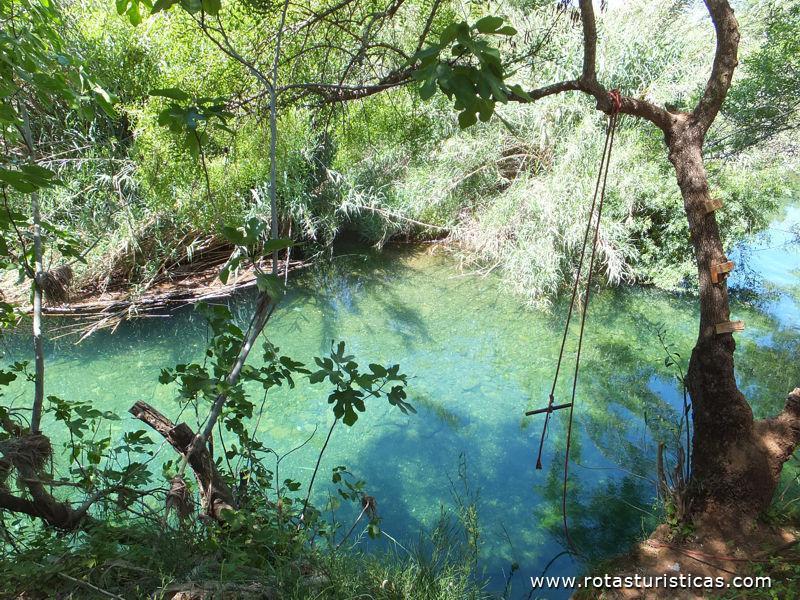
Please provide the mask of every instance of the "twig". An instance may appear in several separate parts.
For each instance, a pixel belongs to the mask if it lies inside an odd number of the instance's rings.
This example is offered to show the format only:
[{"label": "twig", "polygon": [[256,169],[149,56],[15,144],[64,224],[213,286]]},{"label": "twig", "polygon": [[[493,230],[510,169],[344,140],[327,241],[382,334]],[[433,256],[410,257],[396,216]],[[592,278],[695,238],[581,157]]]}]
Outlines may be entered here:
[{"label": "twig", "polygon": [[[113,593],[98,587],[88,582],[77,579],[59,571],[57,575],[65,579],[93,590],[107,597],[117,600],[126,600],[123,598]],[[45,566],[38,563],[33,563],[42,569],[46,569]]]},{"label": "twig", "polygon": [[339,419],[336,417],[330,428],[325,441],[318,456],[316,463],[308,488],[301,515],[301,520],[305,516],[305,512],[309,502],[312,491],[313,485],[319,469],[322,457],[327,447],[332,435],[334,429]]},{"label": "twig", "polygon": [[335,549],[338,550],[342,545],[350,536],[355,529],[357,525],[369,507],[369,504],[365,504],[360,513],[354,522],[352,526],[348,532],[337,545]]}]

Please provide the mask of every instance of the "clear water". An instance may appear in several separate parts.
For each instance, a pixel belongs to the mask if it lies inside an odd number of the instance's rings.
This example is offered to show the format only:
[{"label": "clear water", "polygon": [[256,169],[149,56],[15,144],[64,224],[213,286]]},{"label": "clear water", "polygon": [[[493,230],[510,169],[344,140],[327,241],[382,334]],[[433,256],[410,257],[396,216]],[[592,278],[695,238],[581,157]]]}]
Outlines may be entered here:
[{"label": "clear water", "polygon": [[[367,493],[376,497],[385,532],[407,546],[436,521],[441,506],[454,507],[453,488],[464,491],[458,476],[461,459],[466,466],[470,495],[477,495],[480,531],[480,566],[492,589],[502,589],[513,561],[520,567],[512,582],[514,596],[527,596],[529,576],[538,574],[564,548],[561,521],[561,486],[566,411],[555,413],[545,446],[543,471],[533,469],[543,417],[523,417],[524,410],[546,406],[566,308],[558,305],[550,312],[531,311],[503,289],[499,278],[461,274],[452,258],[423,249],[390,248],[381,254],[360,250],[336,257],[330,265],[295,279],[290,293],[268,326],[267,335],[283,352],[305,363],[329,351],[331,340],[344,340],[359,362],[398,363],[410,377],[409,398],[419,412],[408,417],[375,400],[353,428],[338,427],[323,461],[323,476],[335,465],[346,465],[367,483]],[[693,300],[644,289],[617,289],[594,295],[589,318],[575,415],[569,501],[571,536],[579,549],[595,558],[613,556],[651,528],[653,522],[655,451],[658,439],[670,440],[681,411],[681,395],[672,373],[665,367],[654,324],[666,323],[669,339],[684,358],[689,355],[696,332],[697,311]],[[47,344],[47,394],[88,401],[122,416],[111,435],[142,427],[126,411],[137,400],[148,401],[169,415],[176,415],[175,389],[156,382],[162,367],[201,358],[207,329],[191,310],[181,310],[168,319],[146,319],[123,325],[114,335],[102,331],[77,347],[67,340]],[[738,336],[737,368],[742,387],[760,417],[781,409],[786,392],[800,383],[796,284],[800,255],[783,248],[750,253],[750,266],[763,272],[779,296],[757,306],[736,303],[733,316],[747,321],[747,331]],[[300,386],[293,392],[280,391],[269,397],[260,430],[263,441],[280,452],[294,448],[319,428],[312,441],[281,464],[281,475],[307,482],[332,416],[324,386]],[[563,555],[550,566],[548,575],[574,575],[582,566]],[[1,401],[27,404],[31,389],[17,386]],[[6,359],[21,358],[20,340],[5,342]],[[557,398],[566,398],[570,371],[570,353]],[[244,321],[251,300],[242,297],[232,305]],[[787,231],[800,214],[795,208],[775,228]],[[332,490],[325,475],[316,494],[320,501]],[[541,592],[540,597],[563,598],[566,592]]]}]

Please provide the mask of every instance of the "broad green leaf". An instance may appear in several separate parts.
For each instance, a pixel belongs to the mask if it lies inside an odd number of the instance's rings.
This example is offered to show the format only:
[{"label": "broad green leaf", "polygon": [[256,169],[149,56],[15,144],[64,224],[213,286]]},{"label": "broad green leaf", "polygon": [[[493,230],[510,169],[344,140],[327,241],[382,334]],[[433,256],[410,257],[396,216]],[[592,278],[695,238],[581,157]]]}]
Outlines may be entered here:
[{"label": "broad green leaf", "polygon": [[517,34],[517,30],[513,27],[508,25],[501,28],[493,33],[500,35],[513,36]]},{"label": "broad green leaf", "polygon": [[522,98],[529,101],[533,101],[533,99],[519,84],[515,84],[510,86],[509,90],[513,93]]},{"label": "broad green leaf", "polygon": [[150,91],[150,96],[156,96],[169,98],[178,101],[188,101],[191,97],[189,94],[177,88],[162,88]]},{"label": "broad green leaf", "polygon": [[431,78],[426,80],[420,88],[420,96],[423,100],[427,100],[431,98],[435,94],[436,90],[436,80],[433,78]]},{"label": "broad green leaf", "polygon": [[246,240],[244,235],[241,230],[233,227],[227,226],[223,226],[221,231],[223,236],[232,243],[236,245],[244,245]]},{"label": "broad green leaf", "polygon": [[472,27],[481,33],[487,34],[496,32],[503,23],[504,19],[502,17],[490,16],[486,16],[476,22]]},{"label": "broad green leaf", "polygon": [[178,3],[179,0],[157,0],[154,4],[151,12],[154,14],[158,12],[170,10],[169,9],[173,6]]},{"label": "broad green leaf", "polygon": [[285,238],[280,238],[267,241],[264,245],[263,250],[265,254],[275,251],[291,247],[295,245],[293,240]]},{"label": "broad green leaf", "polygon": [[202,7],[204,11],[210,15],[214,16],[218,14],[220,10],[221,6],[221,0],[202,0]]},{"label": "broad green leaf", "polygon": [[10,185],[22,193],[28,193],[36,191],[39,186],[31,182],[31,178],[22,172],[1,168],[0,169],[0,182]]},{"label": "broad green leaf", "polygon": [[465,129],[477,123],[477,117],[474,111],[465,110],[458,114],[458,124],[461,129]]}]

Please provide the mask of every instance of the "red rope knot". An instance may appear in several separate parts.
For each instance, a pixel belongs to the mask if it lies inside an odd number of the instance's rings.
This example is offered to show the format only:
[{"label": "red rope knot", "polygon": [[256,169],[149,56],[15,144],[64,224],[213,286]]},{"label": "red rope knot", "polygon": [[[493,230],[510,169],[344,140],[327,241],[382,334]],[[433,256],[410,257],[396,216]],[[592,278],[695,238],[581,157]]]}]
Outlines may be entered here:
[{"label": "red rope knot", "polygon": [[608,94],[610,98],[612,105],[612,114],[616,114],[620,112],[622,105],[622,98],[619,89],[612,89]]}]

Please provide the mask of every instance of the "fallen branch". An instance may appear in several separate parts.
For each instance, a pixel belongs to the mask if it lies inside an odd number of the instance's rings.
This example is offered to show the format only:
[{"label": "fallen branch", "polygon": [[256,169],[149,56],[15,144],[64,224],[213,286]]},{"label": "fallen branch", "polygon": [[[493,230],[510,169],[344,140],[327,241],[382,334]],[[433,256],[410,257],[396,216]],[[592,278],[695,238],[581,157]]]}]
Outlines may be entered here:
[{"label": "fallen branch", "polygon": [[[225,299],[241,291],[251,289],[256,286],[255,275],[249,270],[241,273],[236,280],[226,285],[221,285],[217,279],[217,267],[212,272],[200,274],[202,280],[209,279],[212,283],[204,283],[194,278],[172,283],[167,291],[153,289],[142,295],[135,297],[123,293],[111,298],[76,303],[54,307],[44,307],[45,316],[68,318],[77,320],[56,329],[57,333],[52,339],[75,335],[79,336],[78,343],[101,329],[115,330],[123,321],[140,318],[169,318],[175,310],[200,303]],[[279,272],[284,275],[290,271],[306,267],[309,263],[299,260],[281,263]]]},{"label": "fallen branch", "polygon": [[145,402],[139,400],[128,410],[132,415],[146,424],[162,435],[165,439],[184,459],[188,459],[188,464],[192,469],[198,482],[206,514],[219,521],[224,510],[233,510],[235,505],[232,491],[222,477],[218,470],[205,445],[199,446],[189,455],[189,449],[196,436],[190,427],[184,423],[175,424],[153,407]]}]

